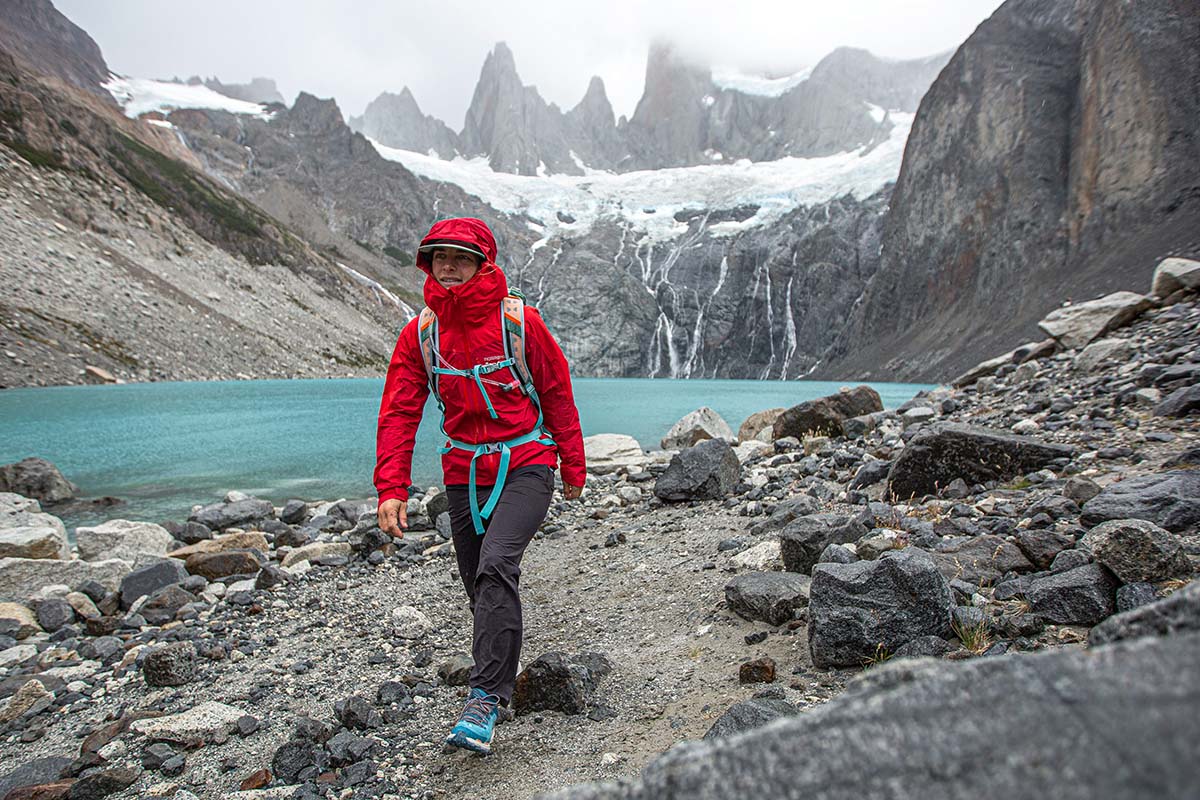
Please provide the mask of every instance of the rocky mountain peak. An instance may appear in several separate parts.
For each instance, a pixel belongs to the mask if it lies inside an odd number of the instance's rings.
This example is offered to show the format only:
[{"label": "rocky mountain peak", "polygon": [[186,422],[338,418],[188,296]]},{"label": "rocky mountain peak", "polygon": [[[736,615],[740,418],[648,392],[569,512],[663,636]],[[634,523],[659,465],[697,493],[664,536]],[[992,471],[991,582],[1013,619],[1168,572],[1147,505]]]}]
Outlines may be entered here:
[{"label": "rocky mountain peak", "polygon": [[224,84],[215,76],[202,82],[206,87],[223,95],[248,102],[264,104],[275,103],[285,103],[285,99],[279,91],[273,79],[262,77],[255,77],[247,84]]},{"label": "rocky mountain peak", "polygon": [[449,159],[459,154],[458,136],[438,119],[423,114],[412,91],[406,85],[399,94],[384,92],[371,102],[360,117],[352,117],[349,122],[351,128],[387,146],[424,153],[432,151],[442,158]]},{"label": "rocky mountain peak", "polygon": [[3,0],[0,4],[0,47],[7,50],[38,72],[51,75],[101,96],[111,102],[113,98],[100,85],[109,78],[109,70],[98,45],[89,35],[57,10],[49,0]]},{"label": "rocky mountain peak", "polygon": [[924,93],[949,59],[951,53],[943,53],[926,58],[902,61],[882,58],[862,48],[839,47],[818,62],[810,77],[812,83],[827,85],[886,109],[915,112]]},{"label": "rocky mountain peak", "polygon": [[316,135],[322,135],[332,133],[345,126],[345,120],[335,99],[320,99],[306,92],[300,92],[288,115],[289,126],[293,131]]}]

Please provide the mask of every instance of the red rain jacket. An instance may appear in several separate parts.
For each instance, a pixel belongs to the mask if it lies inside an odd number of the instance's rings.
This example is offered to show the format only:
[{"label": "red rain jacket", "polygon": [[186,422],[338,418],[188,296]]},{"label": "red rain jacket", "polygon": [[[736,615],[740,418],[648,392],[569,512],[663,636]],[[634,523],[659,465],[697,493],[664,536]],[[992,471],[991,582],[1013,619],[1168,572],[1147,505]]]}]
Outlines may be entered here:
[{"label": "red rain jacket", "polygon": [[[507,292],[507,279],[495,263],[496,247],[493,234],[480,219],[463,218],[438,221],[422,241],[422,246],[442,239],[471,243],[487,256],[476,275],[463,284],[445,288],[432,277],[430,254],[418,251],[417,265],[430,275],[424,285],[424,301],[437,314],[441,356],[454,369],[468,369],[480,363],[504,360],[504,347],[501,335],[500,305]],[[530,442],[512,449],[509,470],[540,463],[555,468],[560,459],[563,481],[576,486],[584,485],[586,472],[582,435],[567,363],[560,348],[535,309],[525,307],[525,356],[543,408],[545,428],[556,442],[556,448]],[[416,317],[402,329],[387,372],[378,421],[375,482],[380,502],[394,498],[407,500],[415,436],[429,392],[418,336]],[[491,419],[477,385],[469,378],[442,375],[437,379],[445,408],[445,433],[459,441],[475,444],[508,440],[532,431],[537,419],[537,409],[523,393],[485,384],[498,419]],[[472,452],[455,448],[441,457],[445,484],[467,484]],[[476,484],[483,486],[494,484],[500,456],[492,453],[478,458]],[[517,380],[507,368],[487,376],[501,382]]]}]

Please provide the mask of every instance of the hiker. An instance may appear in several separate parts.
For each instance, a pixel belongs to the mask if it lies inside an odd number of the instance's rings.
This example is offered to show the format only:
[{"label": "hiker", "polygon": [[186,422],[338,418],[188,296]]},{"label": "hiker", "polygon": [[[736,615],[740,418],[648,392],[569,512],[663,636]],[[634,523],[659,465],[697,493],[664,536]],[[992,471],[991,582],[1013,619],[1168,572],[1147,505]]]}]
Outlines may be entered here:
[{"label": "hiker", "polygon": [[522,643],[522,614],[518,590],[521,557],[548,510],[554,487],[553,470],[560,461],[565,499],[579,499],[586,478],[584,448],[566,358],[539,315],[509,288],[497,261],[493,232],[479,219],[461,218],[436,222],[420,244],[415,263],[428,274],[424,287],[425,309],[402,330],[388,368],[378,422],[375,482],[379,499],[378,514],[380,529],[395,537],[403,537],[414,439],[430,390],[439,403],[446,444],[440,449],[457,564],[474,616],[470,696],[446,744],[488,754],[499,709],[511,701]]}]

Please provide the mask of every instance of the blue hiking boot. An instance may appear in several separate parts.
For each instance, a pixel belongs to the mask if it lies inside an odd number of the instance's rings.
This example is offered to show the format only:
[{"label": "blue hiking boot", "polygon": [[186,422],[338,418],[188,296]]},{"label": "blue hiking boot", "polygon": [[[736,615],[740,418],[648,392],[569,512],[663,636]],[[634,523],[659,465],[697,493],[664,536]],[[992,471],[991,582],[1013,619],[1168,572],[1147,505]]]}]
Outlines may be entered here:
[{"label": "blue hiking boot", "polygon": [[469,697],[459,718],[446,740],[446,745],[457,747],[483,754],[490,754],[494,728],[497,720],[500,697],[489,694],[478,688],[472,688]]}]

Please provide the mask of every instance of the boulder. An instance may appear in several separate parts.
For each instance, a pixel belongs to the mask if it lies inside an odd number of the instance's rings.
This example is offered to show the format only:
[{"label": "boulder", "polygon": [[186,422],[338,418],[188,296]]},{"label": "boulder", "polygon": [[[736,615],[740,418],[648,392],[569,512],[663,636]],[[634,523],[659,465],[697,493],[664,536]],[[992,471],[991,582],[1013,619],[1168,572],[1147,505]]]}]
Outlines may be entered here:
[{"label": "boulder", "polygon": [[1075,546],[1075,541],[1072,537],[1047,529],[1022,530],[1017,536],[1017,545],[1037,570],[1045,570],[1049,569],[1055,557],[1061,552]]},{"label": "boulder", "polygon": [[[1065,650],[959,662],[920,660],[893,661],[871,670],[842,694],[823,705],[737,736],[679,745],[649,763],[638,778],[571,787],[544,796],[542,800],[723,800],[746,797],[846,800],[853,798],[948,798],[995,797],[1009,800],[1191,798],[1200,782],[1200,763],[1193,755],[1200,736],[1200,716],[1189,698],[1200,656],[1200,635],[1183,635],[1110,645],[1087,652]],[[980,753],[997,755],[980,761]]]},{"label": "boulder", "polygon": [[183,564],[173,559],[164,559],[130,572],[121,580],[120,586],[121,606],[128,609],[140,596],[152,594],[166,586],[181,583],[189,576]]},{"label": "boulder", "polygon": [[771,569],[776,569],[782,566],[781,557],[781,548],[778,540],[768,540],[753,545],[737,553],[730,561],[739,568],[760,571]]},{"label": "boulder", "polygon": [[0,602],[0,620],[8,620],[15,624],[6,626],[12,631],[10,635],[17,640],[22,640],[36,633],[40,633],[43,629],[40,625],[33,610],[19,603],[7,602]]},{"label": "boulder", "polygon": [[1110,617],[1091,629],[1088,639],[1090,645],[1094,647],[1118,641],[1149,636],[1164,636],[1180,634],[1200,634],[1200,582],[1193,582],[1162,599]]},{"label": "boulder", "polygon": [[53,782],[59,778],[71,764],[74,759],[64,756],[47,756],[31,759],[0,776],[0,798],[5,798],[12,789]]},{"label": "boulder", "polygon": [[45,688],[41,681],[34,679],[27,682],[11,696],[8,702],[0,711],[0,725],[10,722],[27,713],[35,714],[51,705],[54,695]]},{"label": "boulder", "polygon": [[433,624],[425,614],[411,606],[398,606],[391,611],[391,626],[396,636],[405,639],[418,639],[430,632],[433,628]]},{"label": "boulder", "polygon": [[197,597],[176,583],[155,591],[139,609],[138,613],[142,615],[149,625],[163,625],[175,619],[177,612],[184,606],[197,601]]},{"label": "boulder", "polygon": [[728,736],[761,727],[778,718],[791,716],[799,713],[799,709],[785,700],[773,698],[755,698],[737,703],[726,710],[703,736],[704,741]]},{"label": "boulder", "polygon": [[779,503],[776,508],[767,519],[754,525],[750,529],[750,533],[756,536],[772,531],[779,530],[795,519],[801,516],[815,513],[821,507],[821,503],[815,498],[808,495],[798,495]]},{"label": "boulder", "polygon": [[215,581],[234,575],[256,575],[261,566],[258,555],[254,551],[246,550],[229,550],[218,552],[193,554],[185,560],[185,568],[189,574],[202,576],[210,581]]},{"label": "boulder", "polygon": [[109,590],[114,590],[131,570],[131,563],[119,559],[91,562],[74,559],[67,560],[45,559],[0,558],[0,600],[21,600],[31,597],[47,584],[63,584],[78,586],[92,580]]},{"label": "boulder", "polygon": [[165,556],[175,542],[174,538],[164,527],[151,523],[115,519],[93,527],[76,527],[76,538],[79,555],[82,560],[93,561],[116,558],[135,563],[144,555],[155,557]]},{"label": "boulder", "polygon": [[1095,300],[1064,306],[1054,310],[1037,324],[1040,329],[1059,342],[1062,347],[1069,349],[1079,349],[1107,333],[1129,324],[1143,312],[1155,304],[1151,299],[1136,293],[1125,291],[1118,291]]},{"label": "boulder", "polygon": [[1034,613],[1051,622],[1064,625],[1094,625],[1115,613],[1115,592],[1119,583],[1109,570],[1100,564],[1091,563],[1079,566],[1065,571],[1037,577],[1030,581],[1026,594]]},{"label": "boulder", "polygon": [[957,388],[961,388],[972,385],[981,378],[993,375],[1006,365],[1013,364],[1012,353],[1010,352],[981,362],[952,380],[952,385]]},{"label": "boulder", "polygon": [[191,514],[189,521],[201,523],[213,531],[222,530],[232,527],[244,527],[268,518],[272,518],[274,514],[273,506],[269,501],[252,498],[208,505]]},{"label": "boulder", "polygon": [[56,631],[75,620],[75,611],[68,601],[59,597],[52,597],[37,602],[34,609],[38,622],[42,629],[48,632]]},{"label": "boulder", "polygon": [[852,490],[866,488],[888,478],[892,466],[891,462],[880,460],[873,460],[862,464],[855,473],[847,488]]},{"label": "boulder", "polygon": [[1153,275],[1151,293],[1156,298],[1163,299],[1182,289],[1200,290],[1200,261],[1182,258],[1168,258],[1158,264]]},{"label": "boulder", "polygon": [[623,434],[603,433],[590,436],[584,438],[585,457],[588,471],[598,475],[608,474],[635,467],[643,467],[649,462],[649,458],[635,438]]},{"label": "boulder", "polygon": [[350,556],[353,552],[351,544],[347,542],[314,542],[290,551],[281,562],[282,567],[287,568],[302,561],[308,561],[312,562],[327,556]]},{"label": "boulder", "polygon": [[1190,575],[1192,569],[1179,537],[1146,520],[1129,519],[1108,521],[1093,528],[1083,538],[1080,544],[1092,553],[1097,561],[1113,572],[1123,583],[1154,582]]},{"label": "boulder", "polygon": [[1200,524],[1200,470],[1181,469],[1160,473],[1143,475],[1123,480],[1108,487],[1083,505],[1081,519],[1084,525],[1093,526],[1111,520],[1136,519],[1148,520],[1169,531],[1180,533]]},{"label": "boulder", "polygon": [[180,641],[152,648],[146,652],[142,660],[143,676],[147,685],[155,687],[182,686],[192,681],[196,675],[197,653],[195,646],[189,641]]},{"label": "boulder", "polygon": [[296,525],[304,522],[307,512],[307,504],[303,501],[296,499],[292,499],[287,501],[283,507],[279,517],[282,522],[291,525]]},{"label": "boulder", "polygon": [[605,654],[597,652],[586,652],[570,655],[554,652],[537,657],[517,677],[511,704],[516,714],[522,714],[540,710],[552,710],[572,714],[583,712],[599,682],[613,670],[613,663]]},{"label": "boulder", "polygon": [[806,607],[809,603],[810,581],[807,576],[786,572],[754,572],[737,576],[725,586],[725,598],[730,609],[745,619],[763,621],[773,625],[781,625],[793,620],[795,610]]},{"label": "boulder", "polygon": [[1194,413],[1200,413],[1200,384],[1193,385],[1180,388],[1174,391],[1155,406],[1153,412],[1155,416],[1182,418]]},{"label": "boulder", "polygon": [[1070,446],[1042,442],[1031,437],[1014,435],[985,428],[954,423],[935,423],[915,435],[894,463],[889,474],[889,490],[893,497],[904,499],[934,494],[958,478],[969,485],[1010,479],[1045,468],[1057,459],[1069,458],[1074,452]]},{"label": "boulder", "polygon": [[236,730],[238,720],[247,712],[219,702],[209,701],[177,714],[134,721],[129,725],[130,729],[153,740],[190,746],[215,740]]},{"label": "boulder", "polygon": [[787,524],[780,533],[780,550],[786,571],[808,575],[827,546],[834,544],[844,544],[856,542],[869,532],[859,520],[845,515],[826,513],[800,517]]},{"label": "boulder", "polygon": [[733,448],[738,458],[740,463],[744,464],[748,461],[758,457],[767,455],[774,454],[774,448],[768,443],[752,439],[740,443]]},{"label": "boulder", "polygon": [[883,654],[891,654],[912,640],[922,636],[947,637],[951,633],[950,619],[954,603],[950,585],[927,553],[912,547],[885,553],[877,560],[843,564],[823,563],[814,567],[810,592],[808,637],[813,664],[819,667],[860,666]]},{"label": "boulder", "polygon": [[1085,347],[1074,359],[1075,368],[1085,373],[1090,373],[1095,371],[1107,362],[1114,361],[1118,362],[1128,357],[1132,350],[1131,344],[1125,340],[1109,338],[1095,341]]},{"label": "boulder", "polygon": [[[12,515],[5,519],[0,518],[0,558],[43,559],[68,559],[71,555],[64,526],[57,518],[47,514],[24,513]],[[16,522],[18,518],[30,524],[18,525],[6,525],[5,522]]]},{"label": "boulder", "polygon": [[844,435],[843,422],[848,419],[884,410],[879,393],[868,386],[863,385],[850,389],[844,389],[835,394],[805,402],[787,409],[774,421],[773,439],[791,436],[801,439],[811,434],[824,435]]},{"label": "boulder", "polygon": [[1035,569],[1034,565],[1017,546],[999,536],[991,535],[983,535],[965,540],[931,554],[941,573],[949,580],[959,579],[976,585],[996,583],[1007,572],[1030,572]]},{"label": "boulder", "polygon": [[185,560],[195,553],[212,553],[233,550],[256,550],[264,554],[269,552],[270,547],[265,535],[259,531],[227,534],[196,542],[185,547],[174,550],[166,554],[170,557]]},{"label": "boulder", "polygon": [[726,421],[711,408],[701,407],[678,420],[662,439],[659,445],[665,450],[677,450],[691,447],[704,440],[723,439],[732,443],[735,439],[734,433]]},{"label": "boulder", "polygon": [[668,502],[722,499],[732,492],[741,477],[741,465],[731,446],[722,439],[708,439],[673,456],[667,468],[655,483],[655,496]]},{"label": "boulder", "polygon": [[27,458],[18,462],[0,466],[0,492],[13,493],[48,504],[60,503],[75,497],[76,487],[67,480],[54,464],[44,459],[36,458]]},{"label": "boulder", "polygon": [[775,422],[787,409],[780,407],[756,412],[747,417],[740,426],[737,435],[738,441],[745,442],[754,439],[765,428],[773,428]]}]

